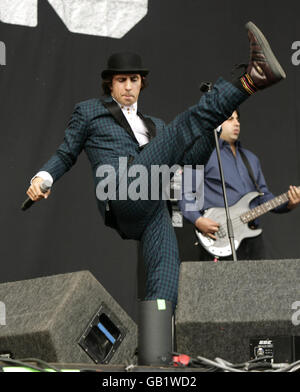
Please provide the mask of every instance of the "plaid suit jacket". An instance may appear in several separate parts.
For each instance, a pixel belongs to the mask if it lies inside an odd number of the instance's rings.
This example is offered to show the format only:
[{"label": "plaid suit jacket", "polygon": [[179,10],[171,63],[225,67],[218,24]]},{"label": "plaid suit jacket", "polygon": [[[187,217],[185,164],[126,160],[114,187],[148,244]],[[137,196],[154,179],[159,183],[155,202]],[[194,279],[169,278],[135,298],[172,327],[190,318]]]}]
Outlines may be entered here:
[{"label": "plaid suit jacket", "polygon": [[[64,141],[58,148],[55,153],[45,165],[39,170],[49,172],[53,178],[54,182],[56,181],[75,164],[78,156],[84,150],[88,157],[93,173],[95,188],[100,180],[96,175],[97,170],[100,165],[111,165],[115,170],[117,180],[119,173],[119,157],[127,157],[129,163],[140,151],[140,147],[133,133],[127,132],[113,117],[110,112],[99,98],[94,98],[76,104],[69,122],[65,131]],[[109,211],[108,200],[104,201],[98,200],[98,207],[107,224],[111,226],[107,213]],[[161,132],[165,125],[163,121],[153,117],[148,116],[142,118],[146,119],[150,118],[155,125],[157,133]],[[103,101],[105,102],[112,102],[111,97]],[[124,117],[124,121],[127,121],[120,110],[121,115]]]}]

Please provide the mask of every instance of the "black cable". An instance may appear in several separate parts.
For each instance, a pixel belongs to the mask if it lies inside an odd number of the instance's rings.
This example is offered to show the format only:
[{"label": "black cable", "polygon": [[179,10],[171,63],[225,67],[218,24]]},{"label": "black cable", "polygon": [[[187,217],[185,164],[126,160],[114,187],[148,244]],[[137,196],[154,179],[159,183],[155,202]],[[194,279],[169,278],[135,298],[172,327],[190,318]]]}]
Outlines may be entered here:
[{"label": "black cable", "polygon": [[40,359],[34,358],[21,358],[23,359],[18,359],[19,361],[24,362],[35,362],[44,366],[44,368],[48,368],[53,370],[57,372],[61,372],[61,370],[50,364]]},{"label": "black cable", "polygon": [[264,356],[262,357],[256,358],[247,362],[248,363],[253,363],[262,361],[267,360],[273,359],[273,356]]},{"label": "black cable", "polygon": [[233,368],[244,368],[248,366],[248,364],[252,364],[260,362],[267,360],[273,359],[273,357],[271,356],[264,356],[262,357],[253,359],[243,363],[235,364],[233,364],[229,365]]},{"label": "black cable", "polygon": [[260,363],[250,363],[247,370],[252,371],[250,370],[267,369],[272,369],[272,364],[269,362],[262,362]]},{"label": "black cable", "polygon": [[[16,365],[29,368],[35,370],[42,372],[48,372],[42,368],[32,365],[30,365],[24,362],[17,360],[15,360],[3,357],[0,356],[0,362],[7,363],[12,365]],[[2,368],[4,367],[2,366],[1,366]]]}]

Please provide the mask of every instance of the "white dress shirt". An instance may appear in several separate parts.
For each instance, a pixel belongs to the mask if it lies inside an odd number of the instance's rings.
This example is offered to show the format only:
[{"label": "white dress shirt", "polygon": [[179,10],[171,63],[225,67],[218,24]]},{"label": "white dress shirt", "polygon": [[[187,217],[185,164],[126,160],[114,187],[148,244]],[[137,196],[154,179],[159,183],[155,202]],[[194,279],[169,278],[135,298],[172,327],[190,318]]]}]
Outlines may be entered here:
[{"label": "white dress shirt", "polygon": [[121,109],[133,131],[136,138],[140,146],[142,146],[148,143],[149,142],[149,138],[147,135],[148,132],[146,127],[144,123],[137,113],[137,102],[130,106],[126,106],[119,103],[115,100]]}]

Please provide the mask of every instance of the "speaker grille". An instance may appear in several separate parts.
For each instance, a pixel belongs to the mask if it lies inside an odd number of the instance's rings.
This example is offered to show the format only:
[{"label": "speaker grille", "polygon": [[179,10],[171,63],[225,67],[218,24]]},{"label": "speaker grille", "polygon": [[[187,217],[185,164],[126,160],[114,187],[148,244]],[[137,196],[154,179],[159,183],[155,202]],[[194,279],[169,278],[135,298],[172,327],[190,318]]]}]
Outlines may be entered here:
[{"label": "speaker grille", "polygon": [[300,260],[261,260],[259,261],[222,261],[218,263],[198,262],[184,262],[181,266],[179,285],[179,297],[176,315],[177,350],[192,356],[200,355],[211,359],[219,357],[235,362],[241,362],[249,360],[249,343],[251,338],[258,336],[283,336],[300,335],[300,330],[292,322],[293,309],[292,304],[300,298],[299,276],[300,272]]},{"label": "speaker grille", "polygon": [[1,351],[8,351],[13,353],[15,358],[34,357],[50,362],[79,363],[94,363],[93,359],[78,345],[78,340],[86,329],[89,322],[95,315],[102,304],[112,313],[116,314],[123,330],[127,332],[119,346],[109,358],[109,363],[121,364],[125,363],[133,357],[137,346],[137,326],[89,271],[82,271],[73,273],[51,276],[16,282],[0,284],[0,299],[6,306],[6,325],[0,327],[0,343]]}]

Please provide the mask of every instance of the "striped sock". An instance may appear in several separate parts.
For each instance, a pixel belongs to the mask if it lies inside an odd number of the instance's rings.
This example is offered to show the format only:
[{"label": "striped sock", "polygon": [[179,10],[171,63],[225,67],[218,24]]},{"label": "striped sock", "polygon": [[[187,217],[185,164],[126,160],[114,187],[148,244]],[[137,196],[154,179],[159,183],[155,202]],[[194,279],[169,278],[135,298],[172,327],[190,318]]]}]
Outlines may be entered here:
[{"label": "striped sock", "polygon": [[249,74],[245,73],[240,79],[241,84],[242,84],[243,89],[247,91],[249,95],[253,95],[254,93],[258,91],[257,87],[255,86],[253,81]]}]

